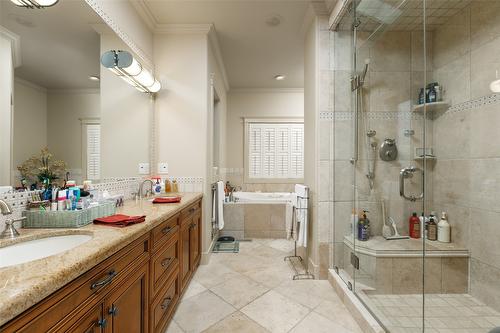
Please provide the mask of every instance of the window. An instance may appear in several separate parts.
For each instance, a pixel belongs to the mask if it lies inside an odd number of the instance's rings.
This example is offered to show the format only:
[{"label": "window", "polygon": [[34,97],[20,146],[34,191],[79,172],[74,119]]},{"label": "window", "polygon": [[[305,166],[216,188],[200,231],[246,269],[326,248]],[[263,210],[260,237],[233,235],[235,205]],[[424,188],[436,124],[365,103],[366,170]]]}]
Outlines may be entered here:
[{"label": "window", "polygon": [[86,125],[87,139],[87,157],[86,161],[87,173],[87,179],[92,180],[100,179],[100,124],[90,124]]},{"label": "window", "polygon": [[101,171],[101,159],[100,155],[101,145],[101,127],[99,118],[84,118],[80,119],[82,127],[82,160],[83,178],[91,180],[97,180],[101,178],[100,169]]},{"label": "window", "polygon": [[255,180],[260,179],[264,180],[275,179],[299,179],[304,177],[304,127],[302,122],[255,122],[247,121],[247,127],[246,152],[247,162],[246,175],[249,180]]}]

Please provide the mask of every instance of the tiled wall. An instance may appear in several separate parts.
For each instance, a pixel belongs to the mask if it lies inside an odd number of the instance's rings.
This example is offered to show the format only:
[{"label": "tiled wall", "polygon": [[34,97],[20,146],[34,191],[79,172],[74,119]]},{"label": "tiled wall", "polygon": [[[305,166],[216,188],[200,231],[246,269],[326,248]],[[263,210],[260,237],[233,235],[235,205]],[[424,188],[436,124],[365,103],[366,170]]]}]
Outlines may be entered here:
[{"label": "tiled wall", "polygon": [[445,88],[444,98],[451,102],[452,108],[445,112],[434,116],[434,148],[438,159],[433,171],[434,181],[434,204],[437,209],[448,212],[451,225],[453,241],[467,246],[471,252],[471,260],[470,291],[472,295],[498,310],[500,309],[500,243],[498,239],[500,234],[500,210],[498,203],[500,196],[500,141],[496,136],[500,123],[500,95],[492,95],[488,85],[495,79],[496,70],[500,70],[500,1],[474,1],[435,33],[433,38],[434,76]]}]

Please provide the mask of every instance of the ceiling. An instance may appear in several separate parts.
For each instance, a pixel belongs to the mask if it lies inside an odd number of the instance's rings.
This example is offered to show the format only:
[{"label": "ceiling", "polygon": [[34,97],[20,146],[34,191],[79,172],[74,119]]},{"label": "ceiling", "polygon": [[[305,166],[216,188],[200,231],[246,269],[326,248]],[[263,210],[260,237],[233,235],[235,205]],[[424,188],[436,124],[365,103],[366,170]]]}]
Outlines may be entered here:
[{"label": "ceiling", "polygon": [[[134,0],[142,1],[153,20],[152,24],[214,24],[227,74],[229,83],[231,89],[244,88],[302,88],[304,84],[303,74],[304,66],[304,47],[303,36],[301,32],[309,0],[221,0],[217,1],[209,0]],[[279,74],[286,75],[285,80],[279,81],[275,80],[274,76]],[[279,21],[278,25],[272,24]]]},{"label": "ceiling", "polygon": [[82,0],[60,1],[55,6],[39,10],[21,8],[16,6],[8,0],[0,0],[0,25],[20,36],[22,65],[15,70],[15,76],[31,82],[48,89],[79,89],[98,88],[100,83],[87,79],[91,75],[98,75],[100,68],[100,38],[96,31],[92,28],[92,24],[103,23],[99,16]]}]

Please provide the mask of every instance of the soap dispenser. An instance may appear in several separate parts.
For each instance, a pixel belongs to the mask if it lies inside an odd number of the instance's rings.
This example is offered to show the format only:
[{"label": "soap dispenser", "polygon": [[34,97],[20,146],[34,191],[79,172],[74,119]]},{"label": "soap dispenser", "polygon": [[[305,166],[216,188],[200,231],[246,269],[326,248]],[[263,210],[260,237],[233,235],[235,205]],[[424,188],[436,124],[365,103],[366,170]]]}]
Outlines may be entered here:
[{"label": "soap dispenser", "polygon": [[437,227],[438,231],[438,241],[441,242],[446,243],[450,243],[451,239],[451,227],[447,220],[445,212],[442,212],[442,216],[440,221],[439,222]]}]

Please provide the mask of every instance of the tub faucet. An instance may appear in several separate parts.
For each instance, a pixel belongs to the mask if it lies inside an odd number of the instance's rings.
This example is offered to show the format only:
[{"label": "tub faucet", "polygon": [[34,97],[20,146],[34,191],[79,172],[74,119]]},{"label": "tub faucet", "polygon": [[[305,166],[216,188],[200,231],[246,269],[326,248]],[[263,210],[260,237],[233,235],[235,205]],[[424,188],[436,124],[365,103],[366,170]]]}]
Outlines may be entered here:
[{"label": "tub faucet", "polygon": [[[25,219],[25,217],[24,217],[20,219],[7,219],[5,222],[5,226],[4,230],[0,233],[0,239],[10,239],[15,238],[20,235],[19,234],[17,230],[15,229],[14,222],[19,221]],[[11,215],[13,212],[12,207],[6,202],[4,200],[0,199],[0,210],[3,216],[4,215]]]},{"label": "tub faucet", "polygon": [[234,201],[234,197],[233,193],[239,191],[241,191],[241,186],[231,186],[230,191],[229,197],[229,201],[232,202]]},{"label": "tub faucet", "polygon": [[[146,179],[139,185],[138,194],[139,199],[143,198],[144,197],[148,197],[148,193],[151,194],[153,194],[153,188],[154,184],[152,180],[150,179]],[[144,184],[147,182],[151,183],[150,184],[150,189],[148,190],[146,190],[146,195],[144,196],[143,190]]]}]

